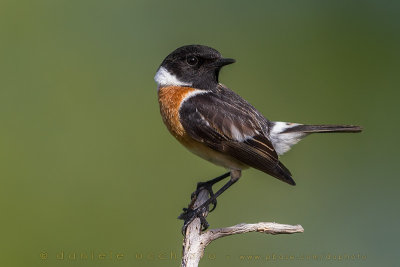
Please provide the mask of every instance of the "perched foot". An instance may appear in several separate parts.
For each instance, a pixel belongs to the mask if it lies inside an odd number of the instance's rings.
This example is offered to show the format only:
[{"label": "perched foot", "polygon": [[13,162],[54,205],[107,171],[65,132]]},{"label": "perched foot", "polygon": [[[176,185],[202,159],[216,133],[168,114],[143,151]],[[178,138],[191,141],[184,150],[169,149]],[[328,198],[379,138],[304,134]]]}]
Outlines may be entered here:
[{"label": "perched foot", "polygon": [[197,189],[191,195],[192,202],[193,204],[196,200],[199,193],[203,190],[207,190],[211,199],[213,199],[213,201],[209,204],[211,204],[214,206],[208,211],[211,212],[216,208],[217,204],[217,200],[215,197],[215,199],[213,198],[214,194],[212,187],[214,183],[206,182],[199,182],[197,185]]},{"label": "perched foot", "polygon": [[[232,171],[224,174],[206,182],[202,182],[198,183],[196,191],[192,193],[191,197],[191,201],[187,208],[182,209],[184,212],[177,218],[185,221],[182,230],[183,235],[185,235],[187,227],[195,218],[199,218],[201,221],[201,230],[203,231],[207,229],[209,225],[205,218],[205,213],[210,212],[214,210],[217,204],[216,198],[232,184],[238,179],[230,181],[220,189],[214,194],[212,187],[215,184],[231,175]],[[194,207],[197,199],[199,195],[203,190],[207,191],[209,195],[209,199],[203,203],[198,207]],[[209,208],[209,204],[213,204],[211,211]]]},{"label": "perched foot", "polygon": [[199,207],[199,208],[193,210],[192,208],[184,208],[183,210],[184,212],[177,218],[183,220],[184,220],[184,224],[182,228],[182,234],[185,235],[187,227],[195,218],[199,218],[201,223],[201,231],[205,231],[209,226],[208,222],[206,220],[204,213],[208,211],[208,207],[202,207],[204,208]]}]

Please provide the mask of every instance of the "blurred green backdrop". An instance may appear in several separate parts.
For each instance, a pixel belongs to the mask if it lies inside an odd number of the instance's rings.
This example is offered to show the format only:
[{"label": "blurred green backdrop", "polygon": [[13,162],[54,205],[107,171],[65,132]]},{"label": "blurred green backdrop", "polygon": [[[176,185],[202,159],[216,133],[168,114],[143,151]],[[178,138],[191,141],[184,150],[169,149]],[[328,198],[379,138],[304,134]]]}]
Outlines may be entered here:
[{"label": "blurred green backdrop", "polygon": [[[298,186],[291,187],[256,170],[245,171],[242,180],[221,197],[217,210],[208,217],[211,227],[221,227],[243,222],[272,221],[291,224],[303,224],[304,234],[272,236],[249,234],[221,239],[208,246],[201,266],[394,266],[398,262],[399,214],[398,144],[399,120],[400,5],[398,1],[207,1],[53,1],[1,1],[0,6],[0,210],[0,266],[178,266],[182,239],[180,232],[182,222],[176,219],[198,182],[220,175],[224,170],[190,154],[169,135],[159,116],[156,85],[153,80],[156,69],[167,54],[181,45],[199,43],[215,47],[225,56],[237,59],[237,63],[224,69],[220,80],[256,106],[268,119],[309,123],[338,123],[359,124],[366,128],[362,134],[310,136],[281,158],[293,173]],[[354,254],[356,259],[339,259]]]}]

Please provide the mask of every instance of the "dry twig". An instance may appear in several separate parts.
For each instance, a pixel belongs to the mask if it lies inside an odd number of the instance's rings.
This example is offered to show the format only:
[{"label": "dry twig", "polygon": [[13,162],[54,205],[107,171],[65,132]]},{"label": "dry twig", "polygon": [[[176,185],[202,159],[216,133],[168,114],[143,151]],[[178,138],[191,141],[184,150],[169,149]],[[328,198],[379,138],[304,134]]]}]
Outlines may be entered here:
[{"label": "dry twig", "polygon": [[[224,228],[212,229],[201,233],[201,223],[198,217],[187,226],[186,233],[183,244],[183,252],[181,264],[182,267],[197,267],[207,245],[208,245],[213,241],[219,238],[236,234],[239,234],[251,232],[257,232],[271,234],[288,234],[305,232],[301,225],[288,225],[269,222],[263,222],[252,224],[248,224],[244,223]],[[199,194],[193,207],[196,208],[206,201],[209,196],[207,190],[202,190]]]}]

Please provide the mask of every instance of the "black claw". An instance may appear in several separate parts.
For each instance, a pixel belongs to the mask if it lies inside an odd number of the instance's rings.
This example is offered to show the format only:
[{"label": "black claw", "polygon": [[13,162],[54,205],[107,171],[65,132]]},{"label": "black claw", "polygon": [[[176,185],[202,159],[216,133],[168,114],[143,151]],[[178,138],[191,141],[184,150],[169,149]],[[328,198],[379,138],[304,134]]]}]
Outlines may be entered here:
[{"label": "black claw", "polygon": [[199,208],[194,210],[189,208],[189,209],[184,208],[184,212],[177,218],[183,220],[184,220],[184,224],[182,228],[182,234],[185,235],[187,227],[195,218],[199,218],[201,222],[202,231],[206,230],[209,226],[208,222],[206,220],[205,216],[203,215],[207,208],[205,207],[203,208]]},{"label": "black claw", "polygon": [[214,210],[215,210],[215,209],[217,205],[217,200],[216,199],[209,204],[212,204],[213,205],[211,209],[208,211],[211,212]]},{"label": "black claw", "polygon": [[[195,218],[199,218],[201,222],[201,229],[202,231],[206,230],[209,226],[208,222],[203,214],[208,211],[209,212],[213,211],[217,207],[217,202],[216,198],[224,192],[228,188],[239,179],[230,179],[229,181],[214,194],[212,186],[222,180],[230,176],[230,172],[227,173],[206,182],[199,182],[197,185],[196,191],[191,194],[191,201],[187,208],[183,208],[183,213],[177,218],[185,221],[182,229],[182,234],[185,235],[188,226]],[[194,209],[194,205],[196,201],[199,194],[203,190],[207,190],[210,196],[210,198],[198,208]],[[214,206],[210,209],[209,205],[211,204]]]},{"label": "black claw", "polygon": [[[213,184],[206,182],[199,182],[197,185],[197,189],[191,195],[192,202],[194,203],[194,202],[197,198],[197,197],[201,190],[207,190],[210,196],[210,198],[213,198],[214,194],[212,187]],[[209,204],[211,204],[213,205],[209,212],[211,212],[216,209],[217,204],[217,200],[215,199]]]},{"label": "black claw", "polygon": [[200,216],[199,218],[200,218],[202,230],[200,231],[204,231],[208,229],[209,225],[209,224],[204,216]]}]

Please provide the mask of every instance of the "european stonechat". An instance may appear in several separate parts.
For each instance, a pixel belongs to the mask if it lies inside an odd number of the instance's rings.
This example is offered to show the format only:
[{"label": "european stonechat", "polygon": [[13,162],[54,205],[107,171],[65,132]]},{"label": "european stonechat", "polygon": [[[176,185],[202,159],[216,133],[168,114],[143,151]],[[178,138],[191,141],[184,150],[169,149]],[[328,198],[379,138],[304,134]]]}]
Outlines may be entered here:
[{"label": "european stonechat", "polygon": [[[182,144],[193,153],[217,165],[227,168],[229,172],[207,182],[198,184],[197,192],[204,187],[210,192],[210,198],[205,203],[195,210],[189,207],[179,218],[185,220],[184,229],[195,217],[200,216],[210,203],[216,205],[216,198],[240,178],[242,170],[251,167],[255,168],[291,185],[296,185],[290,172],[280,161],[278,155],[282,155],[303,138],[312,133],[345,132],[360,132],[362,127],[349,125],[308,125],[296,123],[276,122],[268,120],[248,102],[224,85],[219,82],[219,73],[222,67],[234,63],[235,59],[223,58],[219,52],[213,48],[201,45],[188,45],[176,49],[165,58],[158,69],[154,79],[158,85],[158,99],[162,118],[170,133]],[[211,189],[212,185],[230,175],[230,180],[214,194]],[[202,218],[203,227],[207,229],[208,223]]]}]

